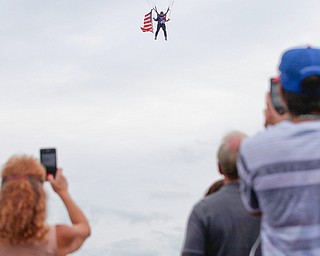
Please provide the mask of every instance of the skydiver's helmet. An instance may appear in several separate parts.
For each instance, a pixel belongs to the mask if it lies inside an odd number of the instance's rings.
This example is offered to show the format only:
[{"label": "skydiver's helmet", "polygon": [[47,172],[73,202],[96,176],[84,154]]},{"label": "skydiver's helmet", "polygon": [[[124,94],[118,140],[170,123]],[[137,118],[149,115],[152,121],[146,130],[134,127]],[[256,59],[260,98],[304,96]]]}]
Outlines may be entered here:
[{"label": "skydiver's helmet", "polygon": [[164,12],[162,10],[160,13],[161,16],[164,16]]}]

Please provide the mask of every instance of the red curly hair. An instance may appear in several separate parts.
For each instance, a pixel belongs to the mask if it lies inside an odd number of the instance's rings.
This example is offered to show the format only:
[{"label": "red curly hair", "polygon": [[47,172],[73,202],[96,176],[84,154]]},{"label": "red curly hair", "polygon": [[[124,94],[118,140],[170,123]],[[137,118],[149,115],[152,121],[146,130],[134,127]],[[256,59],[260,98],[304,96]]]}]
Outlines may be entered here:
[{"label": "red curly hair", "polygon": [[48,231],[48,229],[45,223],[46,213],[46,196],[42,185],[45,180],[45,168],[35,159],[28,156],[12,156],[4,166],[1,174],[2,180],[2,185],[0,193],[0,238],[12,245],[31,243],[39,243],[43,241]]}]

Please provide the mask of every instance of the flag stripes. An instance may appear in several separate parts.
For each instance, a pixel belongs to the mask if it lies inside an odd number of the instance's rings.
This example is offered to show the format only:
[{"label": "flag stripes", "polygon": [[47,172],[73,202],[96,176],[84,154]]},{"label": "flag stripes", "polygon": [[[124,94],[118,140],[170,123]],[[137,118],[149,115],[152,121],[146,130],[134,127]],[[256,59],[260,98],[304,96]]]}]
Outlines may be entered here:
[{"label": "flag stripes", "polygon": [[144,20],[144,26],[140,29],[144,32],[151,32],[153,33],[152,15],[152,9],[150,12],[145,15]]}]

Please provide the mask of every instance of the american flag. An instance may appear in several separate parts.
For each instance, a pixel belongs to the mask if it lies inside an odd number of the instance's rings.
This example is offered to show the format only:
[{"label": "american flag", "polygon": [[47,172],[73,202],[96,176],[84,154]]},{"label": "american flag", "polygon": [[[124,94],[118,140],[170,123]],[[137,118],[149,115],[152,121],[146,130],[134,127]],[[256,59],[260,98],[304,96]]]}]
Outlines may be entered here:
[{"label": "american flag", "polygon": [[151,32],[153,33],[152,15],[152,9],[150,12],[145,15],[144,20],[144,26],[140,29],[144,32]]}]

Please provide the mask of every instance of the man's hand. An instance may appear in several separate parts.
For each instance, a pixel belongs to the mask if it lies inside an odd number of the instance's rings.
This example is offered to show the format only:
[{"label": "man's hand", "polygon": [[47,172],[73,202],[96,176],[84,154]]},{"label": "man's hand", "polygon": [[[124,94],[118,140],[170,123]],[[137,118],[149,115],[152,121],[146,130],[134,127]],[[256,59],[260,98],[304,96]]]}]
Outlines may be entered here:
[{"label": "man's hand", "polygon": [[280,115],[275,109],[272,103],[270,93],[268,92],[266,96],[266,109],[264,110],[265,118],[265,127],[267,127],[269,125],[274,125],[284,120],[288,119],[288,113],[284,113],[283,115]]}]

